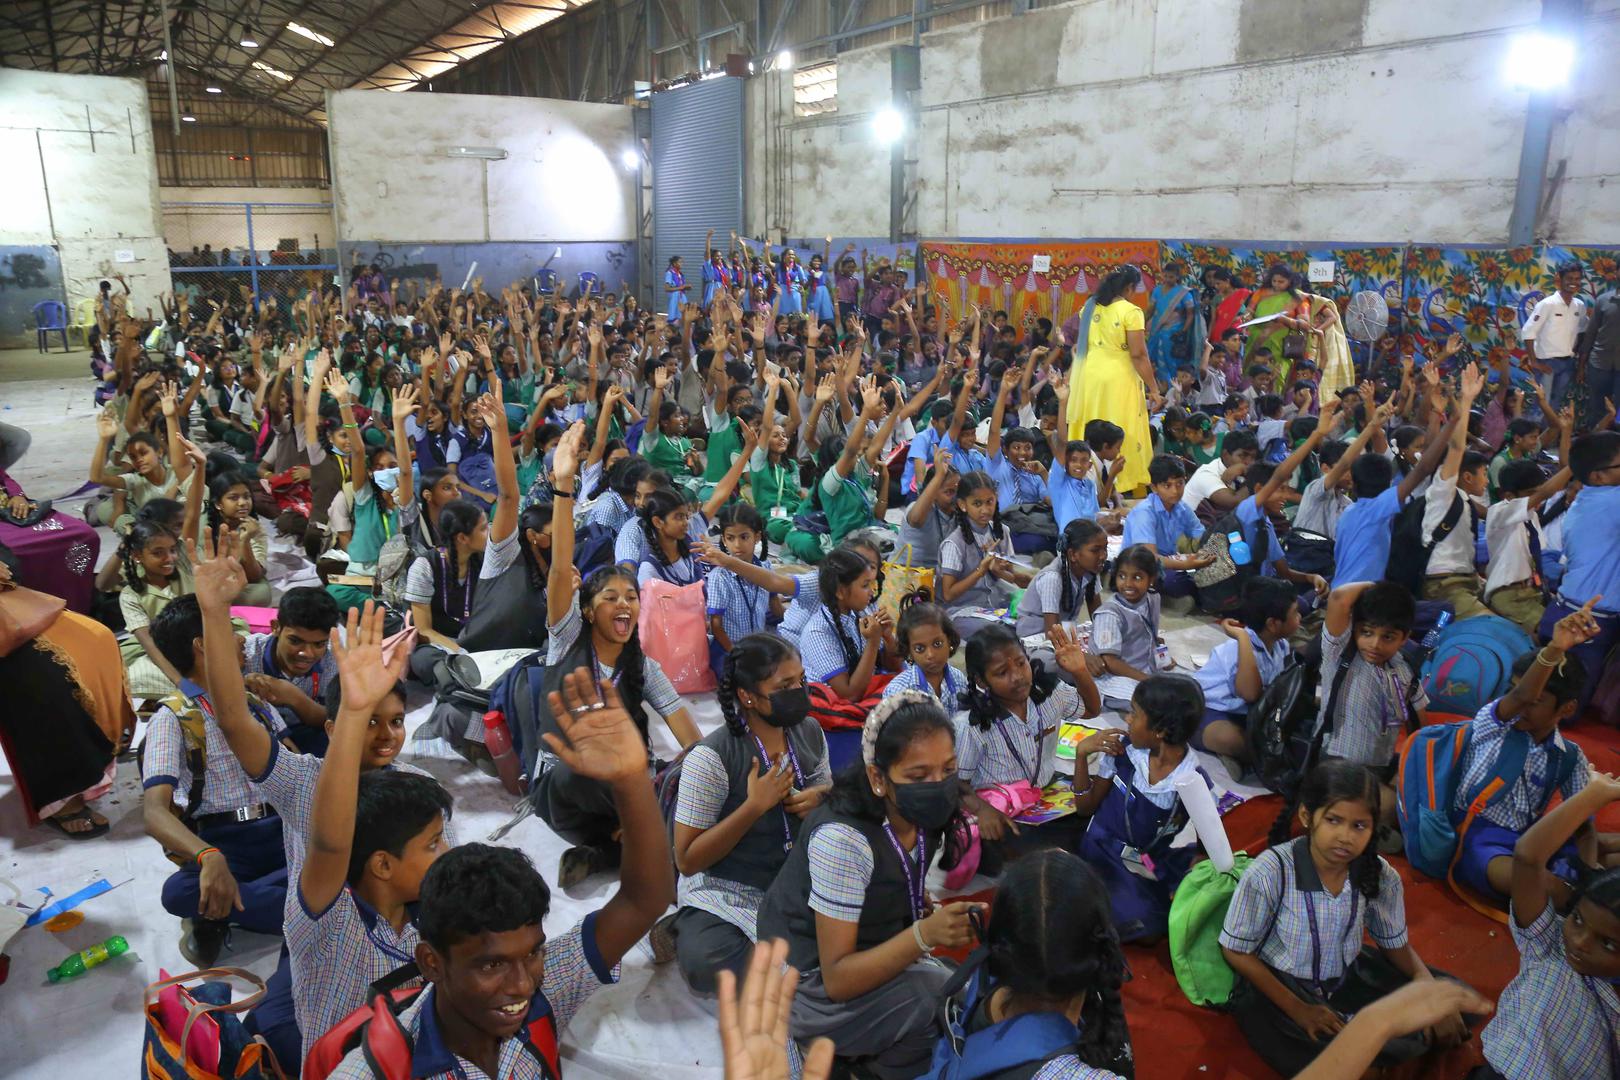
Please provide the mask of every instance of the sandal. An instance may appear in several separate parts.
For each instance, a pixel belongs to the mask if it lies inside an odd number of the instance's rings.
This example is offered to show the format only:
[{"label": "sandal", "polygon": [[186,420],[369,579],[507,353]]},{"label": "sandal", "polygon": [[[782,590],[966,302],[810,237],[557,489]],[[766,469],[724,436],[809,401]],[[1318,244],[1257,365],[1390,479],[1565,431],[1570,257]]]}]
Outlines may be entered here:
[{"label": "sandal", "polygon": [[[87,806],[74,813],[63,813],[43,819],[42,823],[51,826],[72,840],[87,840],[106,834],[110,828],[110,824],[106,822],[96,823],[92,812]],[[78,822],[80,821],[90,822],[92,826],[89,830],[73,831],[66,828],[65,822]]]}]

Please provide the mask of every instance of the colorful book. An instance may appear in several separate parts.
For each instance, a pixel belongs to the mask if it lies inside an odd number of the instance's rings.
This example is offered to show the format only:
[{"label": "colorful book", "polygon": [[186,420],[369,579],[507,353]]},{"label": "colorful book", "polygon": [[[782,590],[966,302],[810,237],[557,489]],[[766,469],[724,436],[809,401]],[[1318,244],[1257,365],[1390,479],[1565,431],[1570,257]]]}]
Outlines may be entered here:
[{"label": "colorful book", "polygon": [[1061,725],[1055,755],[1059,760],[1074,761],[1077,744],[1098,730],[1081,724],[1065,722]]},{"label": "colorful book", "polygon": [[1056,777],[1043,791],[1043,797],[1038,803],[1016,816],[1015,820],[1021,824],[1038,825],[1075,813],[1075,797],[1069,777]]}]

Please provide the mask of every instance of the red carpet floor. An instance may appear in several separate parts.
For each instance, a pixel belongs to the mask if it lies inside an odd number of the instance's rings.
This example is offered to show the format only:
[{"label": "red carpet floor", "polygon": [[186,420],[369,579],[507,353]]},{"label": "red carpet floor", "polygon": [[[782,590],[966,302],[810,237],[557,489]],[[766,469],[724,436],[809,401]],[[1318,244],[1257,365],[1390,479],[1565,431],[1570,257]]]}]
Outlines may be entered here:
[{"label": "red carpet floor", "polygon": [[[1277,1075],[1256,1056],[1228,1015],[1190,1004],[1175,981],[1167,943],[1153,948],[1126,946],[1126,956],[1134,976],[1124,992],[1140,1080],[1273,1080]],[[1429,967],[1444,969],[1495,1000],[1517,971],[1519,959],[1506,926],[1471,909],[1445,885],[1413,872],[1402,857],[1391,858],[1403,880],[1411,942]],[[1234,809],[1224,820],[1234,848],[1257,855],[1282,804],[1279,796],[1266,796]],[[1382,1075],[1405,1080],[1457,1080],[1482,1061],[1477,1031],[1472,1041],[1442,1056],[1426,1058]],[[1620,730],[1586,725],[1565,733],[1581,745],[1595,765],[1606,772],[1620,771]],[[1620,804],[1599,817],[1600,830],[1620,832]]]}]

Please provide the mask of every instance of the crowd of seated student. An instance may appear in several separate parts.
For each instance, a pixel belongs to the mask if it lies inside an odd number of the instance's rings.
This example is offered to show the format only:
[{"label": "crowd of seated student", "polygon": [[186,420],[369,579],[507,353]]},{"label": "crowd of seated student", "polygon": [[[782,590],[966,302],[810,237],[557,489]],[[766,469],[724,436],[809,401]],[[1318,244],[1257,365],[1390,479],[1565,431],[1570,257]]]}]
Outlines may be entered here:
[{"label": "crowd of seated student", "polygon": [[[1552,929],[1620,946],[1620,877],[1613,845],[1548,802],[1587,806],[1617,791],[1558,730],[1581,719],[1620,633],[1620,442],[1611,411],[1585,432],[1564,402],[1517,394],[1505,358],[1489,380],[1455,337],[1424,363],[1411,356],[1331,395],[1318,395],[1314,363],[1336,326],[1280,266],[1254,297],[1161,285],[1146,354],[1156,369],[1150,457],[1127,470],[1125,429],[1101,418],[1065,439],[1076,334],[975,311],[947,329],[893,266],[749,249],[708,257],[696,305],[677,259],[663,278],[667,315],[619,298],[409,287],[381,302],[373,281],[256,306],[181,296],[155,327],[133,320],[115,296],[103,314],[118,393],[100,419],[90,476],[110,491],[91,516],[121,535],[97,586],[117,597],[132,695],[147,702],[146,827],[180,865],[162,890],[189,959],[211,964],[232,925],[286,935],[284,963],[253,1023],[293,1066],[380,978],[413,958],[435,988],[406,1014],[423,1075],[512,1066],[535,1001],[548,1001],[557,1028],[641,936],[702,995],[747,971],[754,944],[780,937],[803,978],[788,1025],[795,1040],[830,1036],[872,1076],[918,1075],[939,1039],[940,948],[969,945],[983,930],[978,906],[933,902],[922,883],[935,857],[952,876],[1000,875],[983,1024],[1035,1009],[1079,1019],[1078,1065],[1039,1076],[1129,1073],[1131,1052],[1118,999],[1120,942],[1156,941],[1196,849],[1171,845],[1188,821],[1183,789],[1249,770],[1248,711],[1301,651],[1320,667],[1321,755],[1274,847],[1245,877],[1221,940],[1240,979],[1238,1024],[1264,1058],[1286,1074],[1308,1068],[1344,1020],[1403,982],[1433,977],[1409,944],[1399,877],[1378,854],[1400,851],[1392,787],[1397,743],[1428,705],[1403,647],[1419,629],[1419,600],[1462,620],[1499,612],[1542,642],[1515,665],[1513,688],[1474,717],[1464,775],[1489,777],[1510,743],[1527,765],[1466,841],[1458,878],[1512,911],[1526,966],[1484,1039],[1498,1074],[1569,1076],[1570,1047],[1507,1037],[1526,1006],[1604,970],[1603,946],[1553,955]],[[451,798],[432,778],[398,762],[407,687],[466,682],[462,653],[538,649],[532,808],[567,843],[556,885],[617,871],[623,887],[604,909],[539,954],[546,887],[521,855],[451,841]],[[643,590],[699,588],[724,725],[704,737],[659,659],[668,643],[642,638]],[[1168,673],[1160,659],[1166,603],[1187,611],[1217,553],[1202,543],[1217,521],[1248,545],[1254,572],[1218,625],[1227,637],[1194,673]],[[1019,825],[1005,792],[1048,785],[1060,725],[1106,711],[1119,721],[1080,744],[1072,774],[1078,813],[1043,826]],[[492,994],[479,1024],[445,1011],[472,942],[527,970],[524,994]],[[1027,955],[1055,901],[1083,910],[1075,959]],[[1450,1009],[1417,1035],[1382,1047],[1387,1062],[1466,1037],[1473,1010]],[[835,777],[818,720],[841,710],[861,723],[860,760]],[[273,574],[272,529],[314,560],[320,586],[289,588]],[[1388,581],[1397,523],[1415,499],[1419,558],[1410,585]],[[879,605],[888,574],[931,573],[934,603]],[[1589,983],[1589,1043],[1616,1024],[1613,989]],[[230,609],[275,604],[275,623],[242,643]],[[650,714],[684,752],[677,769],[657,758]],[[1314,337],[1306,360],[1289,363],[1276,329]],[[1278,313],[1280,325],[1247,339],[1236,316]],[[1301,941],[1343,942],[1325,963],[1300,958]],[[1189,326],[1199,326],[1199,363],[1171,352]],[[668,785],[668,833],[653,783]]]}]

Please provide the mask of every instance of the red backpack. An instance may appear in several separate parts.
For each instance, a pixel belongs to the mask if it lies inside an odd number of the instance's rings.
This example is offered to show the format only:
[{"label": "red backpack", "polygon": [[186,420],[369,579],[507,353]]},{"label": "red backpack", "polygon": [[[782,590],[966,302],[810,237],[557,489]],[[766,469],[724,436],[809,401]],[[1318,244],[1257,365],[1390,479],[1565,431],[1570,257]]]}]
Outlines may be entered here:
[{"label": "red backpack", "polygon": [[[414,962],[401,967],[370,986],[368,1003],[348,1014],[310,1048],[301,1073],[304,1080],[325,1080],[351,1051],[360,1047],[376,1080],[412,1080],[414,1040],[397,1017],[421,995],[422,985],[403,986],[420,980],[420,972]],[[562,1080],[555,1017],[548,1005],[540,1016],[531,1021],[517,1037],[541,1065],[543,1073],[552,1080]]]}]

